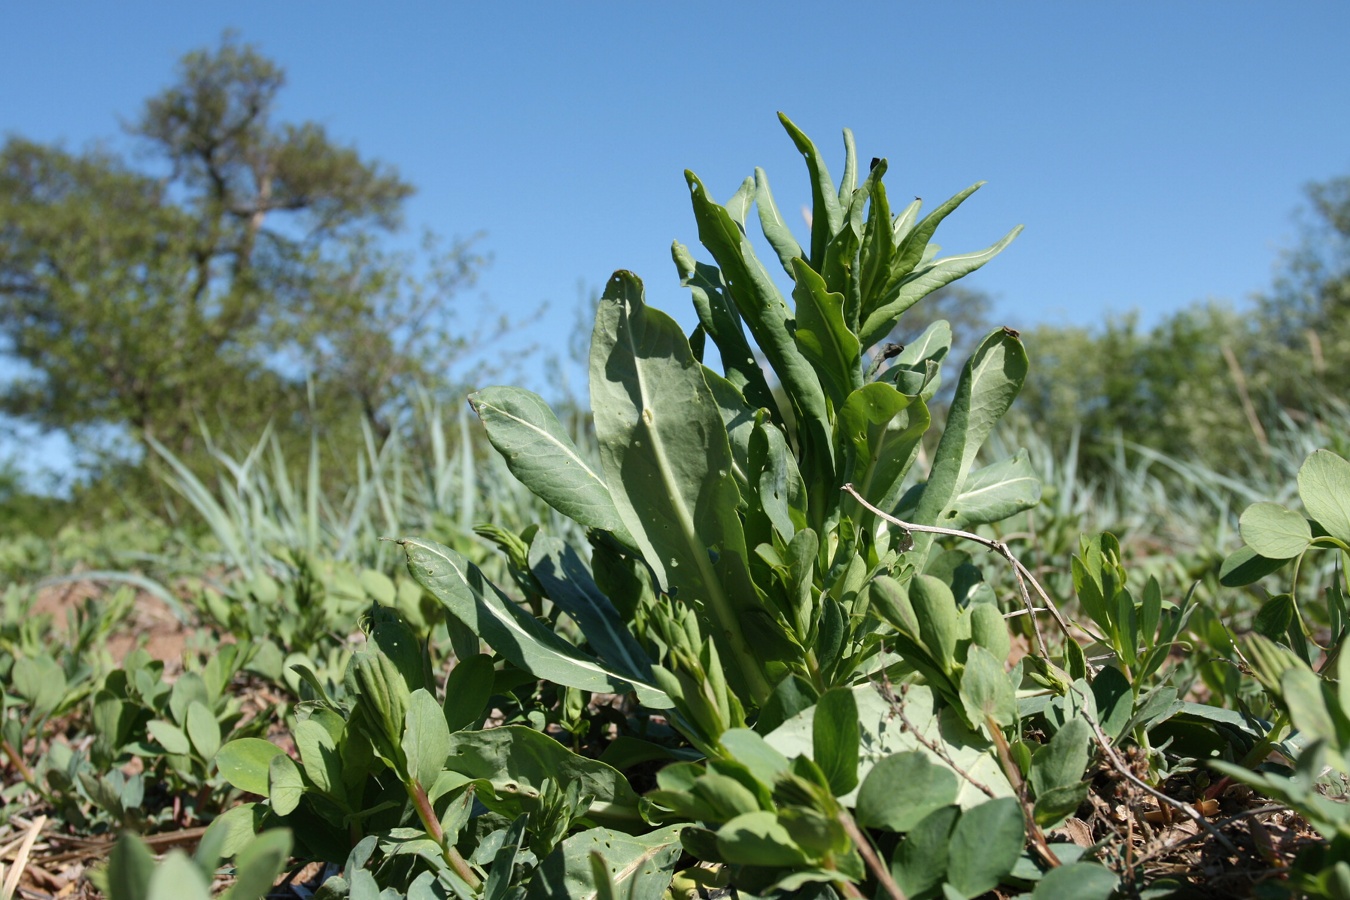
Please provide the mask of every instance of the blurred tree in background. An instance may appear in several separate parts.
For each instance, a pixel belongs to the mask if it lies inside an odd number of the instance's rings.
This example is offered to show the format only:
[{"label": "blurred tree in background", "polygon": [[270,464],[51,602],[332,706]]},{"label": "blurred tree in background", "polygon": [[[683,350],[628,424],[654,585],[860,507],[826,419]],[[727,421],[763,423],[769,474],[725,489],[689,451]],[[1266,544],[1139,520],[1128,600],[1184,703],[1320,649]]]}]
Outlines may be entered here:
[{"label": "blurred tree in background", "polygon": [[254,440],[269,421],[280,435],[308,440],[312,429],[350,435],[363,419],[381,437],[395,427],[414,386],[443,384],[448,362],[466,347],[449,329],[450,298],[473,279],[482,261],[467,243],[426,240],[417,254],[387,249],[413,188],[392,170],[335,141],[316,123],[278,123],[273,114],[285,74],[276,64],[227,34],[218,50],[193,52],[182,59],[176,83],[149,100],[129,130],[146,152],[131,160],[103,149],[76,152],[11,136],[0,150],[0,328],[5,350],[27,370],[0,392],[0,410],[50,430],[64,430],[81,449],[97,451],[111,430],[145,446],[153,439],[188,460],[201,451],[201,427]]},{"label": "blurred tree in background", "polygon": [[1192,304],[1168,316],[1150,330],[1142,330],[1133,314],[1111,319],[1094,328],[1042,325],[1023,334],[1032,362],[1030,375],[1013,413],[1057,442],[1065,442],[1077,427],[1090,466],[1115,452],[1119,438],[1224,472],[1239,473],[1262,464],[1270,433],[1288,423],[1314,427],[1327,413],[1342,411],[1350,394],[1350,176],[1309,184],[1302,236],[1279,263],[1272,288],[1243,313],[1219,303]]}]

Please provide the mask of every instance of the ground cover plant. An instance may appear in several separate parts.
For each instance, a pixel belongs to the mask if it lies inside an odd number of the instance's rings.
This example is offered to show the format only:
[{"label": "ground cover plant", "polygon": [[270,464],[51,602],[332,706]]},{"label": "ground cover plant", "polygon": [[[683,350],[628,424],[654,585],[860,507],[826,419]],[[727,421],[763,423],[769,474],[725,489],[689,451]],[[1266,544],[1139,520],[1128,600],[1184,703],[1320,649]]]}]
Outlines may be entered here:
[{"label": "ground cover plant", "polygon": [[[847,131],[844,175],[835,183],[817,146],[784,116],[782,124],[806,163],[813,197],[809,239],[797,242],[759,169],[723,204],[686,172],[701,252],[676,243],[671,256],[698,316],[692,335],[646,301],[640,278],[620,270],[606,284],[590,341],[591,430],[522,388],[486,387],[468,397],[498,461],[479,459],[462,432],[457,483],[448,453],[412,491],[465,498],[502,465],[538,502],[501,488],[485,513],[409,519],[398,454],[370,449],[357,489],[339,509],[319,498],[316,454],[304,489],[260,447],[244,461],[216,456],[227,475],[215,491],[181,466],[173,484],[207,521],[229,576],[201,584],[187,605],[214,630],[170,683],[163,663],[138,650],[117,662],[90,652],[121,617],[126,596],[69,621],[69,649],[57,649],[52,623],[29,624],[18,589],[8,596],[0,643],[9,823],[25,856],[44,835],[96,841],[105,858],[89,880],[114,900],[212,895],[423,898],[902,897],[1350,896],[1350,706],[1344,561],[1350,546],[1350,462],[1319,448],[1298,467],[1295,486],[1249,496],[1192,471],[1194,517],[1217,519],[1220,536],[1185,558],[1092,529],[1075,481],[997,431],[1033,365],[1016,329],[996,327],[959,361],[946,322],[907,332],[905,312],[1006,249],[1018,228],[979,251],[944,256],[933,242],[939,224],[977,190],[976,184],[924,214],[919,200],[891,209],[883,158],[862,169]],[[1225,519],[1239,505],[1241,548],[1223,556]],[[784,274],[772,276],[750,236],[759,231]],[[1112,497],[1140,496],[1158,482],[1141,474]],[[375,542],[371,520],[397,532]]]}]

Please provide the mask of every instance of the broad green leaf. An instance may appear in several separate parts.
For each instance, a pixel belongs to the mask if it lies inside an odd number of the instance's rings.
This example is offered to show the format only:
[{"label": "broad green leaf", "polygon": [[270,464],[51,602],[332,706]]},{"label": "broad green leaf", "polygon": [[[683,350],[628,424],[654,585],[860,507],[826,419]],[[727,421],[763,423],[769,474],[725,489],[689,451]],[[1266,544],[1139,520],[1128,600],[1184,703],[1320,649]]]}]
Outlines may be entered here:
[{"label": "broad green leaf", "polygon": [[[257,803],[245,803],[227,810],[215,818],[207,828],[207,835],[203,836],[202,845],[212,844],[215,848],[215,855],[220,859],[228,859],[233,857],[254,838],[256,832],[255,817],[259,812]],[[215,869],[215,863],[211,863],[211,867]],[[201,855],[200,847],[197,855]]]},{"label": "broad green leaf", "polygon": [[139,900],[207,900],[210,896],[210,883],[206,876],[182,850],[174,849],[157,866],[150,880],[146,894],[140,895]]},{"label": "broad green leaf", "polygon": [[129,831],[120,837],[110,851],[107,870],[107,887],[109,900],[139,900],[147,896],[151,879],[155,870],[155,860],[144,840]]},{"label": "broad green leaf", "polygon": [[422,688],[412,692],[402,742],[402,748],[408,764],[409,775],[425,788],[430,788],[445,765],[450,750],[450,732],[441,706],[429,692]]},{"label": "broad green leaf", "polygon": [[736,778],[716,771],[709,771],[695,779],[690,792],[710,813],[705,820],[723,823],[745,813],[761,810],[762,806],[756,793]]},{"label": "broad green leaf", "polygon": [[188,707],[194,700],[210,707],[209,691],[202,677],[195,672],[185,672],[173,683],[169,705],[173,720],[181,726],[185,724]]},{"label": "broad green leaf", "polygon": [[[1020,390],[1028,370],[1026,353],[1016,333],[1000,328],[984,340],[963,369],[948,416],[946,426],[935,453],[933,466],[913,517],[915,524],[942,526],[956,515],[953,504],[963,488],[981,446]],[[926,559],[934,537],[926,532],[914,535],[913,558],[920,563]]]},{"label": "broad green leaf", "polygon": [[1298,473],[1299,496],[1310,518],[1316,521],[1331,536],[1350,545],[1350,463],[1328,450],[1316,450],[1305,460]]},{"label": "broad green leaf", "polygon": [[780,112],[779,119],[807,163],[811,177],[812,197],[811,252],[809,263],[818,270],[823,267],[826,249],[830,238],[842,228],[844,211],[841,206],[836,188],[833,183],[826,164],[812,141],[787,116]]},{"label": "broad green leaf", "polygon": [[13,689],[28,702],[34,716],[40,718],[51,713],[60,705],[66,694],[67,682],[63,669],[50,657],[43,655],[35,658],[21,657],[15,661],[10,673]]},{"label": "broad green leaf", "polygon": [[921,334],[905,346],[893,363],[896,368],[907,367],[921,367],[925,361],[940,363],[944,361],[950,352],[953,340],[953,334],[950,323],[944,319],[938,319],[927,326]]},{"label": "broad green leaf", "polygon": [[311,718],[297,720],[292,727],[292,734],[306,774],[317,789],[322,793],[339,798],[343,797],[342,762],[338,747],[338,738],[319,721]]},{"label": "broad green leaf", "polygon": [[760,734],[747,728],[733,728],[724,732],[720,738],[720,743],[736,760],[746,766],[750,773],[764,785],[771,787],[779,774],[788,770],[788,760],[780,753],[766,742]]},{"label": "broad green leaf", "polygon": [[960,815],[960,810],[953,805],[932,812],[916,823],[894,854],[891,865],[891,873],[906,895],[912,897],[922,895],[937,888],[943,882],[947,869],[951,832]]},{"label": "broad green leaf", "polygon": [[221,746],[221,735],[219,723],[209,709],[203,704],[194,700],[187,708],[186,717],[186,732],[198,754],[208,762],[212,760]]},{"label": "broad green leaf", "polygon": [[[750,437],[748,465],[750,485],[750,512],[747,518],[747,539],[756,534],[756,527],[765,533],[758,534],[758,542],[772,543],[767,529],[771,527],[783,541],[790,542],[799,529],[806,527],[806,488],[791,451],[781,430],[770,422],[764,421],[762,412]],[[760,513],[768,523],[755,526]]]},{"label": "broad green leaf", "polygon": [[1118,668],[1107,666],[1100,670],[1091,683],[1092,693],[1098,712],[1099,724],[1104,733],[1113,740],[1121,738],[1133,714],[1134,696],[1133,689],[1128,678]]},{"label": "broad green leaf", "polygon": [[586,829],[564,840],[535,869],[525,900],[551,900],[562,897],[578,900],[600,900],[600,886],[589,863],[592,853],[602,851],[608,879],[623,892],[618,895],[629,900],[660,900],[669,886],[677,864],[683,852],[679,834],[688,826],[672,825],[638,836],[603,828]]},{"label": "broad green leaf", "polygon": [[1252,630],[1274,641],[1282,641],[1294,619],[1295,607],[1292,595],[1286,593],[1276,595],[1262,604],[1252,624]]},{"label": "broad green leaf", "polygon": [[1283,698],[1293,724],[1309,740],[1325,739],[1335,747],[1337,741],[1337,732],[1322,689],[1322,680],[1308,668],[1298,667],[1284,672],[1280,679]]},{"label": "broad green leaf", "polygon": [[169,722],[162,720],[153,720],[147,723],[147,731],[150,737],[160,744],[167,753],[175,755],[185,755],[191,752],[192,746],[188,737],[181,728]]},{"label": "broad green leaf", "polygon": [[1260,502],[1251,505],[1241,514],[1240,527],[1242,539],[1253,551],[1263,557],[1280,560],[1290,559],[1304,552],[1312,540],[1311,529],[1308,522],[1303,516],[1276,503]]},{"label": "broad green leaf", "polygon": [[621,517],[665,590],[683,602],[701,601],[735,689],[761,701],[770,689],[762,666],[775,647],[771,633],[748,641],[745,627],[758,623],[752,614],[762,609],[748,570],[743,530],[736,512],[740,500],[731,471],[733,460],[719,409],[677,323],[644,304],[640,280],[621,271],[612,277],[597,314],[591,354],[591,395],[602,464]]},{"label": "broad green leaf", "polygon": [[860,348],[856,336],[848,330],[843,313],[843,295],[829,291],[824,280],[802,260],[793,260],[795,285],[792,296],[796,302],[795,339],[799,349],[815,368],[821,384],[837,410],[847,396],[862,385],[862,374]]},{"label": "broad green leaf", "polygon": [[1033,756],[1030,777],[1031,786],[1037,796],[1056,788],[1073,787],[1083,781],[1091,756],[1092,731],[1084,719],[1075,717],[1060,728],[1048,742],[1037,750]]},{"label": "broad green leaf", "polygon": [[[893,754],[905,751],[919,751],[929,756],[930,761],[950,770],[953,764],[1000,796],[1013,796],[1013,790],[1002,771],[989,741],[965,727],[957,711],[934,700],[935,692],[929,685],[912,684],[903,695],[905,717],[913,732],[902,722],[891,705],[871,683],[852,688],[857,706],[861,737],[858,776],[863,782],[879,761]],[[816,706],[812,705],[790,717],[764,737],[767,743],[789,759],[800,756],[811,757]],[[959,777],[958,805],[965,809],[986,802],[989,798],[964,777]],[[850,807],[856,802],[856,796],[846,795],[839,800]],[[947,758],[935,754],[930,747],[939,746]]]},{"label": "broad green leaf", "polygon": [[992,602],[977,602],[969,609],[972,641],[990,652],[995,659],[1008,660],[1011,654],[1011,638],[1006,620],[997,604]]},{"label": "broad green leaf", "polygon": [[1059,826],[1065,819],[1074,814],[1087,798],[1091,784],[1087,782],[1080,782],[1076,784],[1060,787],[1052,788],[1040,794],[1036,798],[1033,809],[1033,816],[1037,824],[1045,828],[1054,828]]},{"label": "broad green leaf", "polygon": [[1030,462],[1027,450],[1021,448],[1015,456],[971,472],[952,506],[953,515],[943,519],[945,526],[969,531],[976,525],[998,522],[1034,507],[1040,502],[1042,491],[1041,482]]},{"label": "broad green leaf", "polygon": [[1018,800],[1010,797],[992,800],[968,810],[962,815],[952,832],[948,855],[948,883],[965,898],[974,898],[994,888],[1002,877],[1012,870],[1022,852],[1025,840],[1024,822]]},{"label": "broad green leaf", "polygon": [[236,861],[235,882],[223,896],[222,900],[259,900],[270,892],[289,860],[292,844],[292,835],[289,829],[271,829],[257,836],[239,852]]},{"label": "broad green leaf", "polygon": [[936,810],[954,804],[960,786],[955,772],[933,762],[928,755],[918,751],[907,751],[890,755],[877,762],[861,785],[857,798],[856,815],[859,824],[900,833],[908,832]]},{"label": "broad green leaf", "polygon": [[857,704],[851,690],[840,687],[824,692],[818,701],[813,726],[813,758],[825,774],[831,789],[836,795],[844,795],[852,791],[858,784],[859,743],[860,739]]},{"label": "broad green leaf", "polygon": [[991,718],[1000,726],[1010,726],[1018,719],[1014,687],[1001,662],[980,645],[970,645],[960,687],[961,698],[969,721],[978,728],[986,725],[986,719]]},{"label": "broad green leaf", "polygon": [[271,759],[285,753],[280,747],[268,741],[256,738],[241,738],[226,743],[216,754],[217,768],[223,778],[233,786],[247,793],[263,796],[268,794],[268,769]]},{"label": "broad green leaf", "polygon": [[774,867],[779,866],[800,866],[809,863],[806,855],[795,843],[786,829],[779,823],[775,812],[756,811],[743,814],[726,823],[717,832],[717,848],[723,859],[731,863],[741,865]]},{"label": "broad green leaf", "polygon": [[896,284],[891,284],[886,294],[864,322],[860,331],[863,347],[870,347],[890,333],[901,314],[927,295],[977,270],[1004,250],[1022,231],[1023,226],[1018,225],[1000,240],[984,250],[942,258],[922,264]]},{"label": "broad green leaf", "polygon": [[[840,465],[855,489],[871,504],[885,509],[897,503],[904,479],[917,455],[923,435],[931,423],[927,406],[920,400],[903,394],[889,384],[874,381],[853,392],[840,407],[835,425],[836,441],[841,448]],[[868,513],[864,519],[870,521],[872,514]]]},{"label": "broad green leaf", "polygon": [[1283,559],[1269,559],[1261,556],[1249,547],[1244,546],[1225,557],[1220,570],[1220,583],[1227,587],[1240,587],[1254,583],[1284,567],[1288,561]]},{"label": "broad green leaf", "polygon": [[955,652],[958,638],[956,601],[948,585],[933,576],[921,574],[915,576],[909,586],[909,596],[919,627],[919,635],[927,648],[939,663],[944,672],[951,673],[955,662]]},{"label": "broad green leaf", "polygon": [[469,395],[469,401],[483,423],[490,441],[502,456],[513,474],[534,493],[560,512],[585,526],[613,532],[626,542],[626,534],[602,475],[583,457],[547,403],[534,393],[515,387],[490,387]]},{"label": "broad green leaf", "polygon": [[[871,192],[868,214],[859,254],[858,294],[860,302],[858,313],[861,317],[861,310],[875,308],[879,301],[878,293],[884,289],[895,248],[892,232],[891,212],[887,195],[882,179],[888,168],[888,160],[880,159],[873,162],[869,177]],[[858,323],[851,323],[857,329]]]},{"label": "broad green leaf", "polygon": [[504,595],[458,552],[433,542],[408,537],[400,542],[406,551],[411,574],[458,619],[503,656],[532,675],[562,685],[600,692],[624,693],[634,688],[645,705],[668,708],[671,702],[656,687],[635,683],[607,669],[597,661],[566,642]]},{"label": "broad green leaf", "polygon": [[280,816],[287,816],[296,809],[304,792],[304,780],[299,768],[291,758],[283,754],[273,758],[269,765],[269,774],[268,797],[273,811]]},{"label": "broad green leaf", "polygon": [[1111,900],[1119,880],[1118,876],[1101,864],[1093,862],[1077,862],[1048,871],[1036,886],[1031,896],[1033,900]]},{"label": "broad green leaf", "polygon": [[519,813],[519,794],[532,792],[536,796],[546,780],[551,779],[560,784],[579,782],[582,795],[592,797],[592,817],[615,819],[635,826],[641,821],[637,811],[638,798],[623,775],[608,765],[575,754],[553,738],[524,726],[505,726],[484,731],[458,732],[451,735],[446,767],[473,779],[485,779],[493,783],[497,795],[495,799],[480,793],[479,799],[494,810],[513,809]]},{"label": "broad green leaf", "polygon": [[486,707],[494,690],[495,668],[491,657],[485,654],[477,654],[466,659],[459,660],[447,677],[443,710],[449,730],[453,732],[468,728],[479,728],[487,713]]},{"label": "broad green leaf", "polygon": [[570,546],[558,538],[537,536],[532,543],[529,558],[530,570],[549,598],[577,623],[591,648],[604,662],[620,673],[645,680],[650,679],[651,660],[611,602],[599,589],[585,563]]},{"label": "broad green leaf", "polygon": [[743,497],[749,486],[748,480],[749,472],[748,460],[750,439],[755,427],[758,411],[751,409],[736,387],[729,381],[710,369],[704,367],[703,375],[716,403],[725,427],[732,456],[732,470],[739,494]]}]

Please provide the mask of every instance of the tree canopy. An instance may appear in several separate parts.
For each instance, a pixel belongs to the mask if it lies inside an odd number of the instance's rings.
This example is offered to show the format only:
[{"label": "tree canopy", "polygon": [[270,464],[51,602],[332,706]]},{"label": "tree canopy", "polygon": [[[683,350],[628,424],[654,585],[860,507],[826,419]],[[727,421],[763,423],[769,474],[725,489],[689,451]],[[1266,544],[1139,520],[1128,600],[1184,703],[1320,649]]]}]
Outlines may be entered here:
[{"label": "tree canopy", "polygon": [[255,434],[266,420],[308,431],[311,417],[353,425],[357,415],[387,434],[411,385],[442,379],[446,361],[465,344],[449,332],[450,297],[473,278],[481,262],[468,243],[428,240],[415,255],[390,249],[412,187],[392,169],[335,140],[319,124],[278,122],[275,106],[286,79],[280,66],[228,35],[216,50],[191,52],[180,63],[176,82],[147,102],[128,130],[140,152],[128,157],[103,148],[74,151],[13,136],[0,149],[0,331],[8,353],[27,368],[0,391],[0,410],[84,441],[109,426],[125,429],[136,442],[154,439],[178,452],[190,452],[203,421]]}]

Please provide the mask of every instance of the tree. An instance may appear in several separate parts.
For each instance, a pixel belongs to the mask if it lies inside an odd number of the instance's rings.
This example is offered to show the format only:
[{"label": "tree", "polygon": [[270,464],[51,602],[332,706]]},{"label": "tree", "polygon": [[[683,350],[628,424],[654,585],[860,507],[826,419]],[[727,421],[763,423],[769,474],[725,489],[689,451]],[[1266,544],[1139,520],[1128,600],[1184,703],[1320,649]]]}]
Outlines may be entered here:
[{"label": "tree", "polygon": [[304,425],[311,407],[350,424],[353,411],[386,434],[397,419],[398,400],[414,382],[434,380],[450,355],[465,345],[446,330],[450,296],[475,276],[480,260],[466,243],[428,244],[415,256],[386,249],[413,188],[388,168],[331,139],[320,125],[277,123],[272,116],[285,73],[256,50],[228,35],[217,50],[192,52],[182,59],[177,82],[150,100],[129,130],[155,163],[147,170],[104,148],[73,152],[11,136],[0,150],[0,329],[8,352],[29,369],[0,392],[0,410],[88,442],[106,426],[125,428],[136,441],[156,440],[180,453],[190,452],[202,420],[253,433],[269,418],[282,428]]},{"label": "tree", "polygon": [[1271,376],[1270,390],[1281,408],[1316,412],[1328,397],[1344,401],[1350,388],[1350,175],[1313,183],[1304,188],[1308,204],[1300,243],[1284,256],[1271,291],[1259,297],[1259,312]]}]

